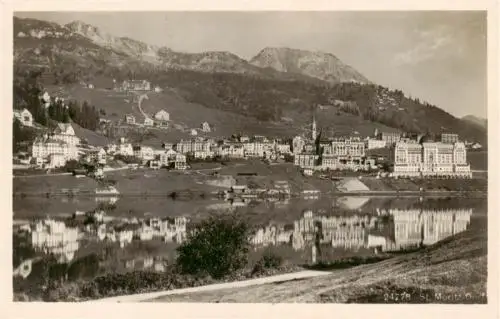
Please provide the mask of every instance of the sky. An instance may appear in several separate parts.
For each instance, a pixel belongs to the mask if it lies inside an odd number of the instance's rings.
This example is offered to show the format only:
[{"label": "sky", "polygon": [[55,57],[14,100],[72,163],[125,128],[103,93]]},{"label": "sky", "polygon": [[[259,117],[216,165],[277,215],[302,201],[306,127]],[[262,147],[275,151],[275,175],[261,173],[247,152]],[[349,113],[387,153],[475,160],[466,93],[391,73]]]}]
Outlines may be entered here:
[{"label": "sky", "polygon": [[188,52],[215,51],[228,51],[248,60],[265,47],[286,47],[331,53],[360,72],[373,82],[395,89],[400,89],[412,96],[435,105],[458,117],[470,114],[486,118],[487,108],[487,68],[486,11],[399,11],[357,12],[340,11],[324,12],[189,12],[17,12],[16,16],[33,18],[65,24],[75,20],[80,20],[98,27],[101,31],[118,36],[125,36],[151,44],[166,46],[174,50]]}]

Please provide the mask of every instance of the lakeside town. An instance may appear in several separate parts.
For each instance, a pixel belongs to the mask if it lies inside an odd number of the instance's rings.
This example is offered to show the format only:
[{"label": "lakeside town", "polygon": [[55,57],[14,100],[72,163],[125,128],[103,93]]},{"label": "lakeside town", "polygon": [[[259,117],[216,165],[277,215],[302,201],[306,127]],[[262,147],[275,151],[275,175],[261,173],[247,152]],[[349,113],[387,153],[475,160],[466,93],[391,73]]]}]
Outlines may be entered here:
[{"label": "lakeside town", "polygon": [[[309,176],[322,171],[349,171],[360,172],[377,171],[384,176],[395,178],[403,177],[428,178],[472,178],[471,166],[467,161],[467,152],[482,149],[481,145],[476,142],[462,141],[456,133],[444,132],[439,136],[420,135],[407,133],[374,131],[372,136],[362,137],[356,135],[340,137],[326,137],[318,126],[313,112],[310,126],[304,134],[286,139],[279,139],[263,136],[247,136],[236,133],[232,136],[217,139],[197,136],[197,130],[193,129],[193,138],[186,140],[180,140],[175,143],[164,142],[156,148],[130,142],[123,136],[115,142],[102,147],[91,145],[77,137],[71,123],[58,123],[57,128],[36,138],[26,151],[14,155],[14,169],[56,169],[65,167],[70,160],[92,165],[94,177],[101,177],[108,161],[115,159],[121,159],[131,167],[143,166],[153,169],[166,168],[181,170],[187,169],[191,161],[235,160],[260,159],[272,164],[288,161],[299,167],[302,173]],[[14,118],[24,126],[34,127],[33,117],[27,108],[14,113]],[[169,125],[170,117],[166,110],[160,110],[149,124],[161,127]],[[51,98],[46,91],[39,99],[50,105],[51,101],[59,101],[59,97]],[[149,90],[150,84],[146,81],[138,81],[142,86],[132,86],[136,90]],[[135,125],[135,117],[126,114],[125,121],[128,125]],[[210,124],[206,122],[201,124],[201,132],[210,132]]]},{"label": "lakeside town", "polygon": [[[38,256],[48,255],[55,256],[57,263],[66,264],[83,257],[78,253],[84,246],[92,243],[105,247],[111,245],[123,250],[135,243],[152,243],[178,248],[188,237],[190,218],[184,216],[162,217],[120,217],[108,215],[105,206],[113,207],[121,196],[133,196],[133,193],[121,194],[117,185],[106,178],[115,171],[123,171],[124,176],[140,170],[188,172],[197,164],[196,171],[207,170],[208,175],[219,179],[217,191],[211,191],[213,195],[228,204],[217,204],[218,209],[234,211],[257,201],[273,201],[285,205],[295,194],[290,180],[272,180],[272,187],[253,186],[248,183],[238,183],[236,177],[255,177],[257,173],[247,169],[234,176],[219,175],[217,170],[229,164],[256,163],[274,168],[291,164],[302,177],[331,182],[337,192],[348,194],[375,194],[373,180],[401,181],[430,180],[473,180],[473,173],[466,154],[481,149],[479,143],[462,142],[457,134],[444,133],[434,139],[430,136],[375,131],[372,136],[365,137],[353,136],[324,138],[313,113],[307,133],[286,139],[239,135],[217,139],[198,136],[172,143],[165,142],[157,148],[130,142],[124,136],[105,146],[90,145],[78,137],[70,123],[59,123],[53,131],[37,137],[29,148],[29,152],[16,154],[14,166],[17,173],[27,171],[34,175],[19,174],[18,178],[54,178],[61,175],[69,175],[76,179],[87,178],[95,180],[98,186],[89,193],[75,189],[60,188],[49,195],[76,196],[93,196],[103,209],[73,212],[67,219],[38,216],[29,222],[18,221],[14,235],[17,241],[26,247],[31,247],[33,256],[20,260],[13,275],[27,279]],[[378,210],[368,215],[330,216],[318,215],[311,210],[304,211],[302,218],[287,224],[271,224],[255,228],[248,239],[255,251],[268,247],[287,247],[296,252],[305,251],[306,255],[299,258],[302,263],[316,263],[320,260],[328,260],[335,250],[354,251],[369,256],[414,249],[433,244],[447,237],[463,232],[469,225],[473,209],[396,209]],[[170,252],[170,256],[153,256],[127,257],[121,266],[126,272],[138,268],[162,272],[173,258]],[[298,196],[304,200],[316,200],[323,194],[318,188],[301,189]],[[27,109],[13,115],[25,126],[34,126],[32,117]],[[169,114],[163,109],[155,118],[161,122],[151,124],[168,128]],[[413,186],[402,190],[423,196],[424,188]],[[125,119],[126,125],[137,125],[128,114]],[[140,91],[151,85],[146,81],[140,81]],[[182,199],[183,191],[167,194]],[[202,123],[202,131],[210,131],[209,123]],[[49,101],[53,100],[45,93],[40,99]],[[204,162],[213,164],[205,169]]]},{"label": "lakeside town", "polygon": [[[24,170],[37,171],[47,178],[54,174],[69,174],[75,177],[87,177],[100,181],[100,187],[90,194],[101,202],[111,205],[115,204],[120,193],[116,187],[105,183],[107,173],[116,170],[135,170],[140,169],[185,171],[190,169],[192,163],[219,163],[215,168],[208,169],[214,172],[225,162],[260,161],[269,166],[292,163],[302,175],[322,179],[330,175],[332,181],[342,180],[342,174],[335,178],[335,173],[351,172],[351,179],[337,185],[339,190],[347,192],[369,193],[370,189],[363,182],[362,177],[368,173],[378,179],[473,179],[472,169],[467,161],[467,152],[482,149],[480,144],[461,141],[457,133],[443,133],[434,140],[429,136],[377,131],[369,137],[350,136],[339,138],[325,138],[318,127],[313,113],[308,133],[286,139],[274,139],[263,136],[252,136],[238,135],[217,139],[196,136],[176,143],[164,143],[156,148],[129,142],[124,136],[114,143],[101,147],[87,144],[78,137],[70,123],[61,123],[49,134],[37,137],[30,147],[29,152],[16,154],[13,165],[17,172]],[[149,240],[160,237],[166,242],[182,243],[186,235],[187,218],[183,217],[141,220],[124,220],[116,229],[104,222],[105,211],[75,212],[72,219],[75,223],[90,221],[99,223],[97,227],[87,224],[82,230],[102,240],[118,242],[122,248],[134,238]],[[69,260],[78,248],[77,242],[81,236],[77,228],[67,228],[63,222],[49,219],[23,225],[20,229],[31,232],[33,247],[48,247]],[[288,180],[275,180],[273,188],[253,188],[234,180],[217,192],[217,196],[230,202],[229,208],[241,207],[264,196],[266,200],[287,200],[293,194]],[[311,229],[305,229],[303,218],[302,228],[296,223],[293,229],[262,228],[251,240],[253,244],[294,242],[294,248],[303,246],[304,237],[297,237],[298,229],[310,234]],[[149,91],[152,84],[143,80],[124,82],[122,90]],[[170,120],[168,112],[164,110],[157,112],[150,124],[160,127],[167,127]],[[20,121],[23,126],[31,127],[35,125],[29,111],[25,109],[14,113],[14,118]],[[332,241],[337,236],[364,241],[364,231],[354,232],[341,235],[323,235],[322,241]],[[321,195],[318,189],[302,190],[300,195],[305,199],[316,199]],[[60,99],[50,97],[46,91],[39,99],[49,104]],[[75,196],[84,193],[61,189],[59,194]],[[129,125],[137,125],[134,118],[127,114],[125,121]],[[206,122],[201,125],[201,131],[210,132],[210,125]],[[310,212],[305,214],[310,222],[306,228],[315,223]],[[322,219],[327,224],[321,229],[326,229],[337,222]],[[401,246],[393,242],[384,244],[385,249],[391,245]],[[370,224],[375,221],[368,219],[361,222]],[[240,175],[258,175],[251,172]]]},{"label": "lakeside town", "polygon": [[[435,22],[424,12],[400,16],[402,12],[354,13],[293,13],[293,24],[278,28],[272,13],[168,13],[126,13],[138,17],[137,28],[125,28],[118,13],[18,12],[13,18],[12,213],[13,300],[33,302],[173,302],[180,301],[239,302],[388,303],[461,303],[447,295],[472,295],[465,303],[487,303],[488,260],[488,121],[486,114],[484,71],[486,17],[467,13],[435,13]],[[245,21],[232,33],[245,35],[246,45],[219,36],[236,21]],[[164,28],[169,32],[160,37],[150,31]],[[285,23],[289,13],[278,13]],[[370,52],[369,60],[361,52]]]}]

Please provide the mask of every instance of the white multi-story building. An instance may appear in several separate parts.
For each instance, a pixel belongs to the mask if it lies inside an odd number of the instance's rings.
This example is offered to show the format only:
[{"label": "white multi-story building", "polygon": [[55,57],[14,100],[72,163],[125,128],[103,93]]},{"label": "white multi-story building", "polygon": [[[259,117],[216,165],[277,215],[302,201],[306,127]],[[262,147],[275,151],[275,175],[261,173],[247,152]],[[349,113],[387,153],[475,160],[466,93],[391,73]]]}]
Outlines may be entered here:
[{"label": "white multi-story building", "polygon": [[259,141],[251,141],[249,142],[243,143],[243,147],[245,152],[245,156],[248,157],[262,157],[264,156],[265,146],[263,142]]},{"label": "white multi-story building", "polygon": [[367,141],[367,149],[374,149],[385,148],[387,145],[387,141],[383,140],[369,138]]},{"label": "white multi-story building", "polygon": [[91,151],[87,153],[87,160],[88,162],[100,164],[105,165],[107,161],[107,155],[105,150],[101,147],[98,148]]},{"label": "white multi-story building", "polygon": [[134,152],[133,147],[131,143],[126,142],[126,140],[122,138],[121,140],[120,138],[120,142],[116,147],[115,155],[116,154],[118,154],[124,156],[133,156],[134,154]]},{"label": "white multi-story building", "polygon": [[144,161],[146,161],[153,160],[155,157],[155,153],[152,147],[138,145],[133,147],[134,156]]},{"label": "white multi-story building", "polygon": [[211,151],[211,147],[212,143],[210,140],[198,139],[195,139],[191,140],[182,140],[175,145],[175,148],[177,152],[184,154],[193,154],[198,151],[209,152]]},{"label": "white multi-story building", "polygon": [[52,154],[62,155],[67,160],[77,159],[79,156],[79,152],[78,147],[80,140],[75,134],[73,127],[69,124],[63,123],[59,123],[58,126],[52,134],[35,139],[35,140],[32,146],[32,157],[46,160]]},{"label": "white multi-story building", "polygon": [[414,142],[399,142],[395,144],[394,153],[394,167],[393,176],[398,177],[425,176],[424,177],[434,176],[441,177],[471,177],[470,165],[467,164],[466,157],[466,149],[465,144],[461,142],[457,142],[453,144],[437,142],[425,142],[421,144]]},{"label": "white multi-story building", "polygon": [[203,159],[212,158],[214,156],[214,152],[210,151],[207,151],[201,150],[199,151],[195,151],[194,153],[194,157],[198,159]]},{"label": "white multi-story building", "polygon": [[64,142],[59,140],[55,140],[51,138],[40,138],[35,140],[32,146],[32,157],[34,158],[47,159],[50,155],[55,154],[62,155],[66,160],[77,159],[78,157],[78,151],[76,147],[72,147]]},{"label": "white multi-story building", "polygon": [[421,172],[422,162],[422,145],[418,143],[414,142],[410,143],[396,143],[394,154],[394,176],[420,176]]},{"label": "white multi-story building", "polygon": [[282,154],[291,154],[291,147],[289,143],[281,142],[276,142],[275,145],[275,149],[277,153]]},{"label": "white multi-story building", "polygon": [[187,163],[186,156],[182,154],[177,153],[174,158],[174,169],[180,170],[184,170],[187,169]]},{"label": "white multi-story building", "polygon": [[328,143],[323,143],[323,152],[321,158],[321,164],[320,168],[325,170],[334,169],[347,169],[351,170],[364,169],[366,168],[365,157],[365,143],[358,138],[349,138],[347,139],[336,139]]},{"label": "white multi-story building", "polygon": [[242,143],[231,143],[229,144],[224,144],[220,145],[217,149],[217,154],[222,157],[235,158],[244,158],[245,156],[245,149]]},{"label": "white multi-story building", "polygon": [[71,124],[67,123],[58,123],[58,125],[51,136],[53,139],[65,142],[66,143],[71,147],[75,147],[79,145],[80,144],[80,140],[75,134],[74,128],[73,128]]},{"label": "white multi-story building", "polygon": [[51,168],[65,167],[67,161],[64,155],[62,154],[57,154],[53,153],[55,154],[50,154],[48,158],[48,167]]},{"label": "white multi-story building", "polygon": [[304,168],[314,169],[316,167],[319,156],[315,154],[307,154],[301,153],[303,154],[295,154],[294,157],[294,165]]},{"label": "white multi-story building", "polygon": [[292,148],[293,154],[299,154],[303,152],[305,146],[305,142],[303,138],[301,136],[297,136],[293,138],[292,143]]},{"label": "white multi-story building", "polygon": [[386,141],[387,145],[392,145],[400,141],[401,137],[401,133],[395,132],[384,132],[380,133],[380,139]]}]

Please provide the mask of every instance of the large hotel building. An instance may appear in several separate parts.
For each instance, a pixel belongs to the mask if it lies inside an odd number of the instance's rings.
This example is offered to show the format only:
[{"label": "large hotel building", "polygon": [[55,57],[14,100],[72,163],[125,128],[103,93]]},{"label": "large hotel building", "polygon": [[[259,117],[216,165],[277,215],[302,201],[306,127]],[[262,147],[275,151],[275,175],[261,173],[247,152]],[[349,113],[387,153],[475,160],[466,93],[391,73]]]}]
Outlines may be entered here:
[{"label": "large hotel building", "polygon": [[460,142],[451,143],[433,142],[428,142],[418,143],[411,140],[406,142],[397,142],[394,148],[394,169],[392,175],[395,177],[429,177],[433,176],[440,177],[462,177],[471,178],[471,173],[470,166],[466,160],[466,148],[464,143]]}]

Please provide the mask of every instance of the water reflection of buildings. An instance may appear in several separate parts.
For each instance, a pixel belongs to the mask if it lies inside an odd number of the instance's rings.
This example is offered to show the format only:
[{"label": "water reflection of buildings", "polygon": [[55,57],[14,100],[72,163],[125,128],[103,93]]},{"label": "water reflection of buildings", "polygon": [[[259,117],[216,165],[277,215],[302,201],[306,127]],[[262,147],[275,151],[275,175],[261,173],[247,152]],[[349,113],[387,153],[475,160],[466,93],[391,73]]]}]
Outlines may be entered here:
[{"label": "water reflection of buildings", "polygon": [[[305,244],[315,239],[315,234],[320,234],[320,243],[331,243],[332,247],[348,249],[357,248],[364,246],[366,234],[366,230],[374,227],[377,220],[377,216],[363,215],[337,216],[314,216],[312,211],[305,211],[302,218],[294,222],[294,236],[302,236],[304,240],[297,240]],[[298,250],[304,248],[297,244],[294,248]]]},{"label": "water reflection of buildings", "polygon": [[112,205],[116,204],[119,199],[117,196],[110,196],[108,197],[95,197],[95,202],[99,204],[105,204]]},{"label": "water reflection of buildings", "polygon": [[[466,230],[470,222],[473,209],[448,209],[442,210],[420,209],[391,209],[387,210],[378,210],[372,214],[355,213],[341,216],[329,216],[309,210],[304,212],[302,217],[289,224],[275,224],[259,227],[249,239],[254,248],[272,245],[282,245],[290,247],[297,251],[307,250],[314,246],[314,254],[318,254],[322,258],[326,258],[324,247],[329,246],[336,253],[338,249],[356,251],[362,248],[380,251],[395,251],[433,244],[441,240]],[[76,212],[71,222],[49,219],[21,226],[20,229],[29,235],[30,241],[35,250],[57,256],[60,262],[68,262],[74,259],[76,251],[80,248],[79,240],[83,239],[103,243],[117,243],[122,249],[134,241],[146,242],[151,240],[162,241],[167,244],[184,242],[187,236],[189,219],[181,216],[166,218],[121,218],[107,219],[102,211],[87,212]],[[151,261],[149,257],[133,266],[129,263],[125,268],[145,268],[162,269],[164,261]]]},{"label": "water reflection of buildings", "polygon": [[457,209],[435,210],[411,209],[405,210],[391,209],[385,212],[392,216],[394,227],[394,237],[389,239],[384,246],[384,250],[399,250],[424,245],[430,245],[451,236],[466,230],[470,222],[470,218],[472,214],[472,209]]},{"label": "water reflection of buildings", "polygon": [[154,239],[160,239],[167,243],[172,242],[181,243],[185,240],[187,231],[187,223],[188,221],[186,217],[162,218],[153,217],[148,219],[124,219],[113,225],[100,224],[87,226],[87,229],[90,234],[96,235],[100,241],[105,241],[118,242],[122,248],[129,244],[134,240],[145,241],[150,241]]},{"label": "water reflection of buildings", "polygon": [[290,244],[296,250],[301,250],[312,245],[327,244],[334,248],[341,248],[347,250],[356,250],[362,248],[371,248],[384,251],[394,251],[433,244],[448,237],[466,230],[470,222],[470,217],[473,209],[453,209],[443,210],[409,209],[404,210],[392,209],[380,212],[376,215],[364,214],[366,215],[355,214],[347,216],[333,216],[315,215],[311,210],[305,211],[302,217],[295,221],[292,228],[285,226],[268,226],[259,228],[251,238],[251,244],[267,246],[267,245]]},{"label": "water reflection of buildings", "polygon": [[46,253],[56,255],[61,262],[71,261],[74,257],[75,253],[79,248],[79,232],[77,228],[67,227],[64,222],[54,221],[56,220],[48,219],[36,223],[31,233],[31,244],[36,250],[40,250]]}]

